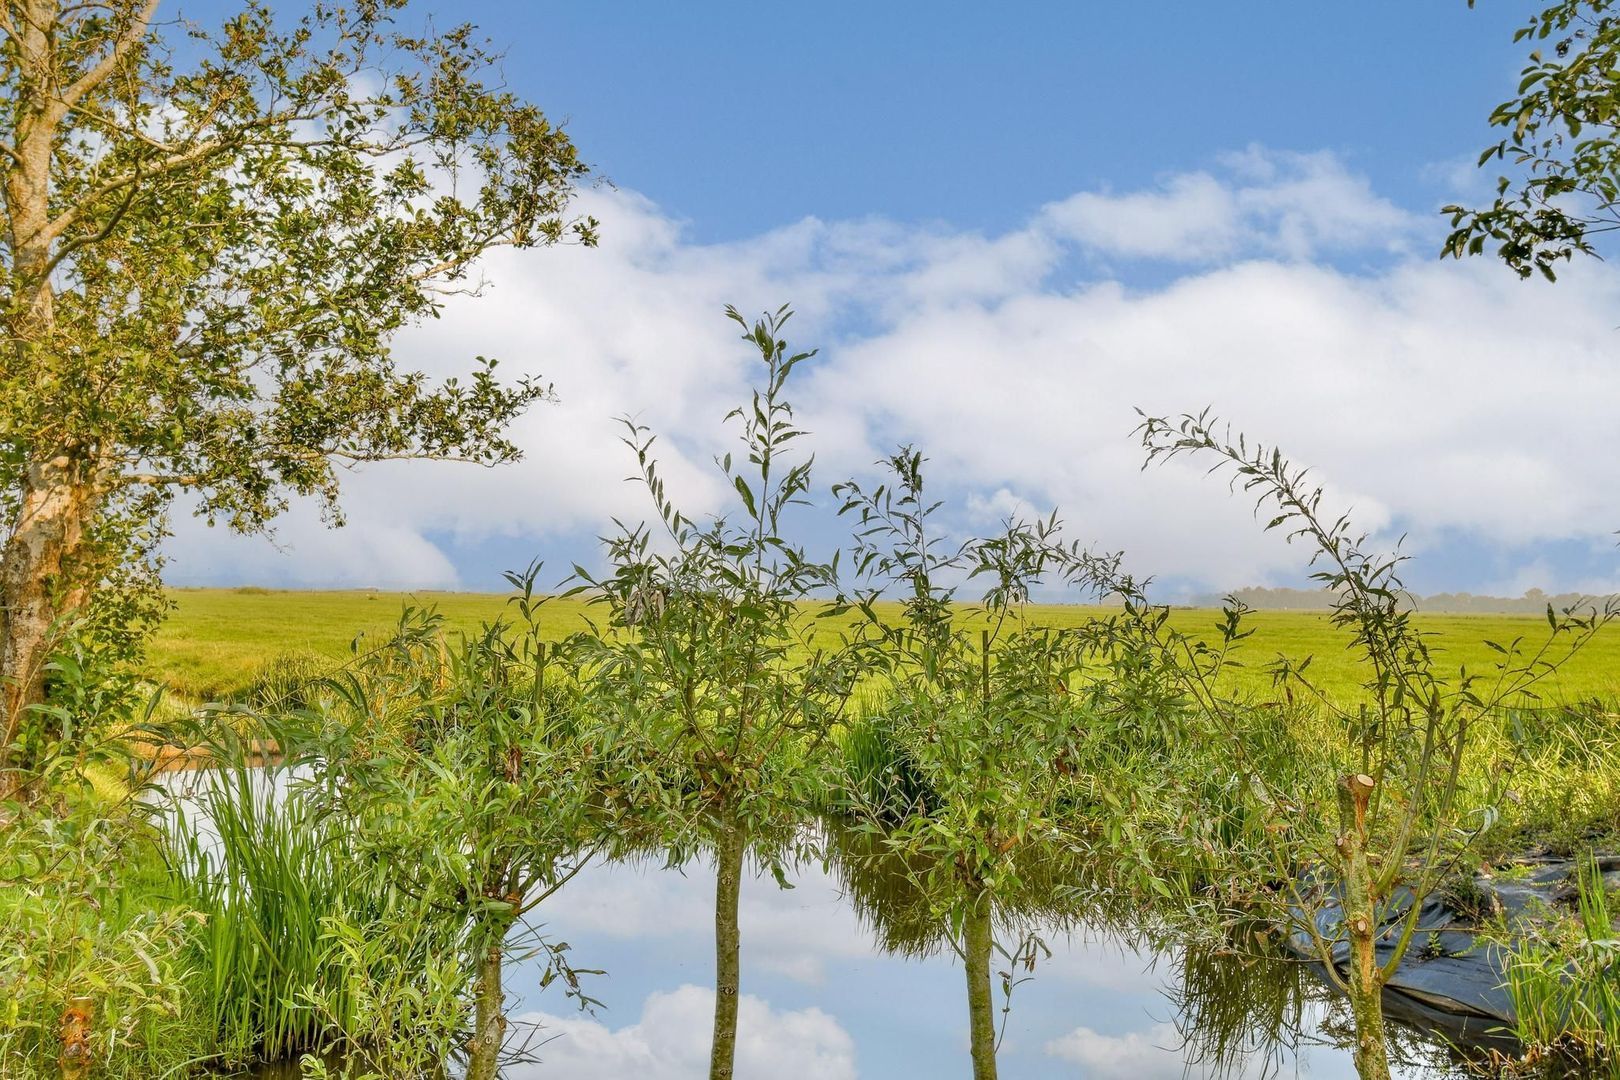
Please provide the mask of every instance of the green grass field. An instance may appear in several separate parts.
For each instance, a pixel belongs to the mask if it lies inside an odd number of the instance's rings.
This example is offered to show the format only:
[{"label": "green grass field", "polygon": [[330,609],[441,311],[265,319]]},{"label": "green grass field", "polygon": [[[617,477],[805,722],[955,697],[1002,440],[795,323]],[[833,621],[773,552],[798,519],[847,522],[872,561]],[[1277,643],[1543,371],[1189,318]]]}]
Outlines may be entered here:
[{"label": "green grass field", "polygon": [[[175,694],[193,700],[221,699],[243,692],[266,662],[283,653],[314,653],[341,661],[357,634],[385,635],[406,604],[435,607],[454,628],[472,629],[506,611],[506,597],[496,594],[450,593],[387,593],[363,591],[268,591],[260,589],[174,590],[175,608],[149,650],[151,672]],[[1313,659],[1312,671],[1319,684],[1334,695],[1354,695],[1358,680],[1343,636],[1329,624],[1326,612],[1266,611],[1250,616],[1255,632],[1242,651],[1256,689],[1267,684],[1261,669],[1278,654]],[[1432,615],[1419,617],[1442,664],[1487,672],[1495,655],[1483,644],[1487,639],[1506,644],[1517,636],[1538,645],[1548,628],[1542,617],[1513,615]],[[1548,701],[1620,697],[1620,629],[1601,636],[1541,691]],[[582,598],[552,601],[542,626],[559,638],[581,627],[590,606]],[[1104,612],[1102,608],[1054,605],[1031,608],[1031,621],[1056,627],[1075,626]],[[1207,627],[1213,638],[1218,611],[1185,608],[1173,615],[1185,628]]]}]

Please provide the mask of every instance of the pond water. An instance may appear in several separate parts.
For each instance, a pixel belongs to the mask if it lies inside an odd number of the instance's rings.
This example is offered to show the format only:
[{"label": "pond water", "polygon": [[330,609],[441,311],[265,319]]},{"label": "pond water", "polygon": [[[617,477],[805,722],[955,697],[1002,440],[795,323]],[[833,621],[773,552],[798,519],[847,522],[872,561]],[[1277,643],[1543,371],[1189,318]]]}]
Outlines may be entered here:
[{"label": "pond water", "polygon": [[[1052,955],[1037,962],[1033,978],[1015,989],[998,1060],[1003,1078],[1110,1080],[1180,1080],[1184,1077],[1279,1077],[1352,1078],[1348,1010],[1301,964],[1154,953],[1111,934],[1080,929],[1040,932]],[[923,957],[886,954],[833,873],[811,864],[788,872],[789,890],[762,874],[744,882],[740,912],[743,974],[736,1075],[743,1079],[848,1080],[857,1077],[968,1077],[966,1001],[960,962],[948,949]],[[643,863],[593,865],[534,913],[530,929],[568,942],[575,967],[601,969],[583,988],[602,1005],[583,1013],[556,983],[542,990],[540,962],[519,960],[508,965],[510,1080],[684,1080],[706,1076],[713,995],[713,869],[700,863],[676,870]],[[1461,1076],[1438,1040],[1396,1023],[1391,1036],[1401,1078]],[[1207,1053],[1211,1041],[1226,1043],[1226,1054]]]},{"label": "pond water", "polygon": [[[950,952],[919,959],[883,954],[833,877],[817,868],[802,868],[785,891],[767,876],[745,882],[741,904],[744,970],[737,1075],[810,1079],[968,1076],[966,1005],[960,961]],[[543,931],[567,939],[578,964],[606,969],[588,988],[606,1007],[584,1015],[518,965],[509,981],[514,1013],[527,1025],[535,1063],[514,1065],[511,1077],[686,1079],[706,1074],[712,989],[712,877],[706,866],[680,871],[611,864],[581,877],[545,906]],[[1109,934],[1074,931],[1043,934],[1052,955],[1038,962],[1033,979],[1015,989],[998,1062],[1003,1077],[1179,1080],[1184,1076],[1353,1078],[1346,1013],[1306,971],[1281,963],[1222,983],[1213,993],[1299,995],[1299,1025],[1224,1061],[1201,1060],[1180,1001],[1185,986],[1171,957],[1136,950]],[[1406,1077],[1448,1075],[1441,1052],[1406,1031],[1395,1036]],[[1203,1002],[1218,1009],[1239,1002]]]}]

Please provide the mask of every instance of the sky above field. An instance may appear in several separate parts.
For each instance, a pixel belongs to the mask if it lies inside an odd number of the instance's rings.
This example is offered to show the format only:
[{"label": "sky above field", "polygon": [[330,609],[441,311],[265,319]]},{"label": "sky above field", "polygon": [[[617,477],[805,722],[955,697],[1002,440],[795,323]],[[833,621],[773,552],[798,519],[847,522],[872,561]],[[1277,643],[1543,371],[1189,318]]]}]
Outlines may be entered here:
[{"label": "sky above field", "polygon": [[[605,183],[582,191],[577,208],[601,219],[601,247],[498,254],[486,262],[484,296],[450,301],[442,318],[400,337],[402,359],[441,375],[482,354],[553,381],[559,401],[535,408],[515,429],[527,460],[496,470],[422,463],[372,467],[349,478],[346,528],[328,531],[312,507],[297,507],[271,541],[233,538],[178,514],[168,577],[175,583],[495,589],[505,567],[596,561],[598,534],[647,512],[613,418],[628,414],[655,429],[675,496],[698,513],[726,508],[710,457],[726,448],[722,416],[745,396],[758,367],[721,312],[795,306],[793,342],[821,350],[792,393],[813,439],[820,491],[907,442],[930,456],[930,487],[947,502],[949,528],[965,536],[1021,511],[1059,509],[1073,538],[1113,551],[1175,593],[1302,581],[1308,552],[1263,535],[1246,504],[1192,466],[1140,470],[1135,408],[1166,415],[1210,406],[1242,431],[1318,468],[1331,500],[1390,545],[1404,534],[1411,587],[1498,593],[1620,588],[1620,423],[1620,273],[1597,261],[1572,266],[1556,285],[1522,281],[1498,263],[1439,261],[1446,202],[1487,199],[1495,174],[1474,169],[1491,107],[1511,92],[1524,56],[1510,34],[1531,8],[1502,2],[1379,0],[1353,4],[617,4],[428,2],[441,26],[467,18],[507,50],[507,79],[566,125]],[[800,520],[811,546],[828,549],[843,531],[823,507]],[[181,9],[206,20],[220,8],[193,3]]]}]

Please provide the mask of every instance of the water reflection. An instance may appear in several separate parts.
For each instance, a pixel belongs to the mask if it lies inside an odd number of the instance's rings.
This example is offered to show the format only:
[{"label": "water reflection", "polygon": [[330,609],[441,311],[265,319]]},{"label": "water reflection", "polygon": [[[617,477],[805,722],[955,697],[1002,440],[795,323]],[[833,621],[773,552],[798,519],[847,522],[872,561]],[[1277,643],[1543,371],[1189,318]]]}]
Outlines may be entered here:
[{"label": "water reflection", "polygon": [[[1103,931],[1059,923],[1042,927],[1052,954],[1015,996],[999,1061],[1003,1077],[1174,1080],[1186,1077],[1354,1077],[1341,1011],[1301,964],[1159,952]],[[925,917],[930,905],[895,881],[857,897],[842,872],[802,866],[784,891],[765,875],[747,882],[742,897],[744,967],[739,1076],[829,1078],[969,1075],[962,982],[957,959]],[[516,969],[510,986],[518,1013],[543,1032],[538,1061],[510,1071],[519,1080],[636,1076],[645,1080],[670,1080],[706,1075],[713,931],[707,874],[612,864],[589,872],[548,906],[546,931],[566,937],[581,959],[610,972],[592,990],[608,1007],[585,1016],[536,986],[537,974]],[[1461,1076],[1431,1044],[1400,1045],[1402,1077]]]},{"label": "water reflection", "polygon": [[[997,938],[1009,950],[1033,930],[1050,950],[1014,995],[998,1060],[1002,1077],[1161,1080],[1294,1076],[1351,1080],[1349,1017],[1308,966],[1271,954],[1261,934],[1217,950],[1184,948],[1130,926],[1118,913],[1084,910],[1083,869],[1049,857],[1026,868],[1027,888],[995,911]],[[789,872],[790,890],[763,874],[744,882],[740,907],[743,971],[737,1075],[741,1078],[791,1077],[805,1080],[970,1075],[962,965],[940,913],[946,905],[922,890],[926,868],[897,866],[870,835],[833,831],[828,834],[829,868],[807,864]],[[647,861],[593,866],[538,911],[544,934],[567,941],[578,963],[607,971],[586,988],[604,1007],[582,1014],[554,987],[542,990],[540,962],[510,964],[511,1080],[684,1080],[706,1076],[712,1009],[712,875],[707,867],[667,869]],[[1397,1023],[1390,1026],[1400,1078],[1464,1076],[1442,1045]],[[286,777],[265,778],[279,789]]]},{"label": "water reflection", "polygon": [[1176,1012],[1175,1027],[1183,1042],[1186,1059],[1213,1077],[1251,1073],[1280,1065],[1304,1034],[1311,1009],[1320,1003],[1322,985],[1300,964],[1288,962],[1279,952],[1268,948],[1266,936],[1257,928],[1251,941],[1233,941],[1228,948],[1184,947],[1172,951],[1174,978],[1167,980],[1164,993]]},{"label": "water reflection", "polygon": [[[1327,985],[1310,963],[1297,960],[1277,946],[1274,938],[1257,925],[1242,932],[1224,947],[1169,947],[1160,965],[1168,973],[1162,991],[1175,1010],[1174,1026],[1192,1075],[1214,1078],[1288,1075],[1294,1063],[1333,1054],[1347,1055],[1355,1033],[1347,1002]],[[1400,1065],[1397,1075],[1412,1077],[1455,1077],[1469,1075],[1464,1058],[1448,1040],[1463,1031],[1451,1017],[1452,1031],[1427,1024],[1421,1028],[1405,1022],[1429,1019],[1410,1013],[1402,998],[1385,996],[1391,1059]],[[1513,1045],[1505,1037],[1496,1043],[1505,1051]]]}]

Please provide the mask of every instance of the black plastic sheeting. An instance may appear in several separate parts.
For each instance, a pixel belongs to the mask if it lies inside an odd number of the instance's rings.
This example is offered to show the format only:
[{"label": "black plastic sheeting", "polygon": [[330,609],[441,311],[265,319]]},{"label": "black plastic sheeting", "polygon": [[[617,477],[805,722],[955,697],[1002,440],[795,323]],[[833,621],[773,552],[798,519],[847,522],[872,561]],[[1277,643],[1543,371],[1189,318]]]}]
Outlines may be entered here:
[{"label": "black plastic sheeting", "polygon": [[[1493,1043],[1514,1026],[1515,1014],[1506,986],[1506,947],[1477,938],[1472,917],[1449,906],[1443,897],[1431,895],[1423,904],[1412,940],[1400,965],[1387,984],[1385,1005],[1393,1015],[1442,1031],[1461,1045]],[[1576,862],[1547,856],[1531,856],[1516,862],[1513,869],[1475,875],[1476,896],[1488,910],[1503,915],[1509,928],[1545,915],[1548,911],[1572,902],[1576,892]],[[1413,900],[1410,890],[1398,889],[1385,913],[1376,945],[1379,964],[1390,961]],[[1332,900],[1319,907],[1314,922],[1323,939],[1334,941],[1333,961],[1341,971],[1348,969],[1349,945],[1340,905]],[[1321,960],[1309,933],[1301,928],[1289,936],[1288,949],[1306,960]],[[1620,887],[1620,856],[1605,856],[1597,859],[1607,884]]]}]

